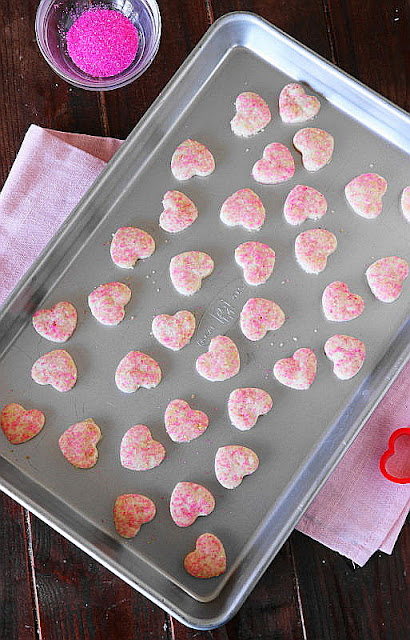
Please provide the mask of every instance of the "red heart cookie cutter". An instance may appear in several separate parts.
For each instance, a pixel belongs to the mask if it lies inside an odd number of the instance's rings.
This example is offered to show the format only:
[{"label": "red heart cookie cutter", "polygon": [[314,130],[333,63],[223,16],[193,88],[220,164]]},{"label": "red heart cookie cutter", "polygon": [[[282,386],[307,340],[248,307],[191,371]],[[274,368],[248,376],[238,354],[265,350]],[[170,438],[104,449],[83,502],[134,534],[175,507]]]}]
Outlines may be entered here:
[{"label": "red heart cookie cutter", "polygon": [[380,459],[380,469],[383,475],[389,480],[396,483],[403,484],[410,483],[410,427],[403,427],[394,431],[389,438],[388,448],[383,454]]}]

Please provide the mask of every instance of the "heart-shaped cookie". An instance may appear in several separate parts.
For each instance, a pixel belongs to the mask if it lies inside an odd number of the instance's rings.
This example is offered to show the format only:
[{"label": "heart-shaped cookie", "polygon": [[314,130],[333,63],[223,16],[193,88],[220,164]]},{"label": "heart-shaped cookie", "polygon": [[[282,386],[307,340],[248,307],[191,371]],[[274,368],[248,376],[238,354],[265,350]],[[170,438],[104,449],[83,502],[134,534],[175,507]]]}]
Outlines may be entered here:
[{"label": "heart-shaped cookie", "polygon": [[195,221],[198,216],[198,212],[197,208],[190,198],[180,191],[170,190],[165,193],[162,200],[163,210],[159,219],[159,224],[162,229],[171,233],[177,233],[189,227]]},{"label": "heart-shaped cookie", "polygon": [[365,346],[363,342],[356,338],[351,336],[337,334],[330,337],[326,342],[324,346],[325,355],[333,362],[333,371],[338,378],[342,380],[347,380],[355,376],[359,371],[364,363],[366,352]]},{"label": "heart-shaped cookie", "polygon": [[276,362],[273,369],[273,374],[278,381],[288,387],[299,390],[307,390],[311,385],[315,379],[317,368],[317,360],[313,351],[308,348],[300,348],[294,352],[292,357],[282,359]]},{"label": "heart-shaped cookie", "polygon": [[21,405],[17,403],[9,403],[2,408],[0,419],[0,426],[8,440],[13,444],[20,444],[25,442],[36,436],[43,428],[45,421],[45,417],[43,413],[37,409],[27,410]]},{"label": "heart-shaped cookie", "polygon": [[322,304],[324,313],[327,319],[340,322],[345,321],[349,321],[361,315],[364,309],[365,303],[361,296],[351,292],[347,284],[341,281],[334,281],[325,288],[322,297]]},{"label": "heart-shaped cookie", "polygon": [[70,302],[64,301],[55,305],[50,309],[42,309],[35,312],[32,319],[32,323],[35,330],[43,337],[51,341],[60,343],[66,341],[70,338],[76,327],[77,323],[77,312],[74,306]]},{"label": "heart-shaped cookie", "polygon": [[410,186],[406,186],[403,190],[401,197],[401,208],[403,215],[406,220],[410,222]]},{"label": "heart-shaped cookie", "polygon": [[189,343],[195,330],[196,325],[195,316],[189,311],[183,310],[177,312],[173,315],[162,314],[154,317],[152,324],[152,331],[155,338],[164,346],[175,351],[180,350]]},{"label": "heart-shaped cookie", "polygon": [[188,442],[200,436],[207,429],[209,422],[208,416],[203,411],[191,409],[188,403],[180,399],[175,399],[169,403],[165,412],[165,427],[170,439],[177,443]]},{"label": "heart-shaped cookie", "polygon": [[288,148],[280,143],[271,143],[265,147],[262,158],[255,163],[252,169],[252,176],[257,182],[265,184],[277,184],[288,180],[293,177],[295,170],[294,160]]},{"label": "heart-shaped cookie", "polygon": [[132,427],[125,433],[122,439],[120,447],[120,455],[121,465],[128,469],[136,471],[142,471],[151,469],[159,465],[163,460],[166,454],[164,447],[161,443],[153,439],[149,428],[144,425],[140,424]]},{"label": "heart-shaped cookie", "polygon": [[293,143],[295,147],[302,155],[302,163],[306,170],[311,171],[318,171],[331,161],[334,148],[334,140],[332,135],[323,130],[315,128],[305,128],[298,131],[293,138]]},{"label": "heart-shaped cookie", "polygon": [[146,496],[138,494],[123,494],[116,498],[113,511],[113,518],[115,527],[119,535],[125,538],[132,538],[138,533],[142,525],[151,521],[156,516],[156,508],[154,502]]},{"label": "heart-shaped cookie", "polygon": [[235,103],[236,113],[230,124],[233,132],[238,136],[247,137],[257,134],[267,126],[271,119],[271,113],[269,107],[263,98],[254,92],[243,92],[237,96]]},{"label": "heart-shaped cookie", "polygon": [[296,258],[300,266],[308,273],[317,274],[323,271],[327,264],[327,258],[337,249],[337,239],[333,233],[325,229],[310,229],[299,234],[295,240],[295,252]]},{"label": "heart-shaped cookie", "polygon": [[270,247],[263,243],[255,241],[250,241],[242,244],[235,249],[235,259],[238,265],[242,267],[245,281],[249,284],[256,286],[265,283],[272,274],[275,262],[275,251]]},{"label": "heart-shaped cookie", "polygon": [[289,224],[296,225],[303,223],[307,219],[317,220],[324,216],[327,210],[327,202],[323,194],[312,187],[301,185],[297,185],[291,190],[286,199],[284,205],[284,217]]},{"label": "heart-shaped cookie", "polygon": [[231,392],[228,401],[228,413],[232,424],[241,431],[248,430],[255,426],[259,416],[266,414],[272,409],[273,404],[271,396],[264,390],[257,388],[238,388]]},{"label": "heart-shaped cookie", "polygon": [[385,179],[377,174],[371,173],[365,173],[354,178],[345,186],[345,195],[348,202],[354,211],[359,215],[367,219],[374,219],[382,212],[382,198],[387,189],[387,183]]},{"label": "heart-shaped cookie", "polygon": [[176,525],[180,527],[187,527],[193,524],[198,516],[205,516],[211,513],[214,509],[215,505],[215,501],[211,492],[202,485],[191,482],[178,482],[171,495],[170,502],[170,510],[171,516]]},{"label": "heart-shaped cookie", "polygon": [[248,188],[243,188],[234,193],[225,200],[220,211],[220,218],[226,225],[231,226],[242,225],[247,231],[252,231],[259,230],[265,221],[265,209],[263,204],[259,197],[255,192]]},{"label": "heart-shaped cookie", "polygon": [[134,392],[141,387],[149,389],[156,387],[161,382],[162,373],[159,364],[151,357],[146,354],[139,351],[131,351],[123,357],[118,366],[115,375],[115,381],[118,389],[126,393],[130,393]]},{"label": "heart-shaped cookie", "polygon": [[50,385],[58,391],[65,392],[69,390],[75,385],[77,378],[77,368],[72,358],[66,350],[55,350],[42,355],[33,365],[31,371],[31,376],[34,381],[41,385]]},{"label": "heart-shaped cookie", "polygon": [[276,330],[282,326],[285,320],[285,315],[282,309],[273,301],[262,298],[251,298],[245,304],[240,315],[240,326],[243,333],[249,340],[256,341],[261,339],[266,335],[267,331]]},{"label": "heart-shaped cookie", "polygon": [[184,560],[184,566],[186,571],[191,575],[197,578],[203,578],[203,579],[215,577],[220,575],[226,571],[226,556],[223,544],[216,536],[210,533],[205,533],[197,538],[195,551],[188,553]]},{"label": "heart-shaped cookie", "polygon": [[197,358],[196,365],[196,369],[200,375],[210,381],[224,381],[236,375],[240,369],[240,358],[238,350],[234,342],[226,336],[219,335],[211,339],[208,352],[201,355]]},{"label": "heart-shaped cookie", "polygon": [[150,234],[138,228],[132,227],[122,227],[117,230],[112,239],[110,246],[110,254],[113,261],[119,267],[129,269],[133,267],[139,259],[144,259],[150,257],[155,250],[155,242]]},{"label": "heart-shaped cookie", "polygon": [[380,468],[384,476],[391,481],[400,484],[405,484],[410,483],[410,427],[402,427],[394,431],[389,438],[388,448],[383,454],[380,459]]},{"label": "heart-shaped cookie", "polygon": [[96,463],[98,459],[98,454],[97,445],[101,438],[101,431],[99,426],[90,418],[81,422],[71,425],[60,437],[58,442],[60,450],[66,459],[74,466],[78,468],[85,469],[92,468]]},{"label": "heart-shaped cookie", "polygon": [[315,117],[318,113],[320,109],[320,101],[314,96],[307,95],[303,87],[296,83],[290,83],[283,88],[279,97],[279,113],[283,122],[292,124],[305,122]]},{"label": "heart-shaped cookie", "polygon": [[254,451],[246,447],[239,445],[229,445],[218,448],[215,458],[215,472],[217,479],[222,486],[228,489],[233,489],[240,485],[244,477],[255,472],[259,465],[259,459]]},{"label": "heart-shaped cookie", "polygon": [[212,154],[206,146],[201,143],[188,138],[180,144],[174,152],[171,161],[171,170],[175,178],[179,180],[186,180],[196,176],[204,177],[209,175],[215,170],[215,162]]},{"label": "heart-shaped cookie", "polygon": [[202,284],[202,279],[208,276],[212,273],[214,267],[214,263],[211,257],[206,253],[199,251],[187,251],[173,257],[170,262],[170,274],[171,280],[176,290],[183,295],[191,295],[199,290]]},{"label": "heart-shaped cookie", "polygon": [[131,291],[127,285],[119,282],[112,282],[101,285],[88,295],[88,302],[92,315],[102,324],[111,326],[119,324],[123,319],[125,315],[125,305],[131,300]]},{"label": "heart-shaped cookie", "polygon": [[371,264],[366,271],[366,277],[370,288],[375,297],[379,300],[385,302],[393,302],[401,295],[404,280],[408,277],[409,269],[408,264],[406,260],[397,256],[388,256],[380,259]]}]

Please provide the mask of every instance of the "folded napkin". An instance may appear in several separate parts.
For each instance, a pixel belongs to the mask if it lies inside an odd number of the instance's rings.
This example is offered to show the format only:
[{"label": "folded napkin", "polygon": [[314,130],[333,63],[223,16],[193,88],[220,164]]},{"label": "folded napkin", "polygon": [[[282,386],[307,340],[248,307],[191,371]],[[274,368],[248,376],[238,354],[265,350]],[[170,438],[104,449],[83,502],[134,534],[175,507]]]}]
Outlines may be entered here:
[{"label": "folded napkin", "polygon": [[[383,477],[379,470],[379,459],[386,448],[390,434],[399,427],[410,425],[410,365],[407,365],[385,396],[299,522],[298,529],[332,549],[337,551],[362,566],[377,549],[390,554],[410,507],[410,486],[394,484]],[[52,131],[33,125],[28,130],[0,197],[0,303],[4,301],[9,293],[39,254],[121,144],[120,140]]]}]

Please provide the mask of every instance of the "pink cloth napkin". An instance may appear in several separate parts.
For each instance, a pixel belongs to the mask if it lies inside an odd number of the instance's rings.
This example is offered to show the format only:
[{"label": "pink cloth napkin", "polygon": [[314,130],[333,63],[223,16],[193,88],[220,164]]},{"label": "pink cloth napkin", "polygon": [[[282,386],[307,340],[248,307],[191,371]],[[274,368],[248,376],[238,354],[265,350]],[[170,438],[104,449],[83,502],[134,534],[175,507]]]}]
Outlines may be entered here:
[{"label": "pink cloth napkin", "polygon": [[[372,415],[344,457],[304,514],[296,528],[362,566],[377,549],[390,554],[410,507],[410,486],[394,484],[383,477],[379,470],[379,459],[386,448],[390,434],[398,427],[410,425],[410,364],[400,375]],[[29,129],[0,196],[0,302],[4,301],[9,293],[45,246],[121,144],[120,140],[51,131],[32,125]]]}]

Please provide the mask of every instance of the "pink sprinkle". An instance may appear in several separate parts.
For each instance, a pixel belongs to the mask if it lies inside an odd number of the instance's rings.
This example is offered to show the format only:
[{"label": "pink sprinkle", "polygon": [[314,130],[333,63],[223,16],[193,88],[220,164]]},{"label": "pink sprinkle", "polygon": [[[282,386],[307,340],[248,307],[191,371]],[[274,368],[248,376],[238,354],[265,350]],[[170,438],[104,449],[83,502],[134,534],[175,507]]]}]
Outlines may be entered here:
[{"label": "pink sprinkle", "polygon": [[131,64],[137,52],[139,40],[138,31],[130,20],[119,11],[104,9],[92,9],[84,12],[73,24],[66,35],[68,52],[74,63],[83,71],[95,77],[106,77],[115,75],[121,72]]}]

